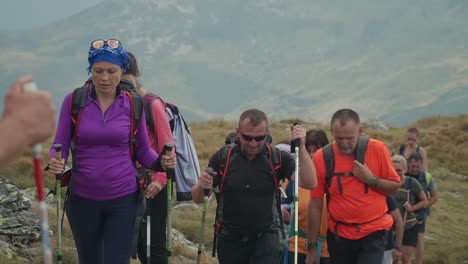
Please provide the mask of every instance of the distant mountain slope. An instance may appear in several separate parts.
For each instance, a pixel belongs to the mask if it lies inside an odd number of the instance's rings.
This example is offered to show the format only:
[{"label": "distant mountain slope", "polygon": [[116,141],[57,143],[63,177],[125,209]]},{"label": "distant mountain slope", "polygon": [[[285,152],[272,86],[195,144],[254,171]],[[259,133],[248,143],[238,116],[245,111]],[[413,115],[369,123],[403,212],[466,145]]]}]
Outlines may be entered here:
[{"label": "distant mountain slope", "polygon": [[[427,115],[467,113],[468,88],[468,29],[466,25],[468,14],[468,2],[463,0],[419,0],[410,2],[398,0],[388,2],[361,0],[356,1],[260,0],[217,1],[140,0],[132,1],[107,0],[97,6],[61,21],[26,34],[0,34],[0,79],[10,81],[21,72],[33,72],[41,87],[48,88],[53,92],[58,105],[66,93],[86,79],[87,54],[88,44],[93,39],[105,37],[117,37],[138,56],[143,73],[142,80],[145,87],[180,105],[188,120],[199,120],[217,117],[235,119],[244,108],[257,107],[267,111],[273,119],[296,117],[325,121],[337,108],[350,107],[359,111],[364,118],[381,118],[389,122],[410,122]],[[456,102],[452,102],[451,96],[456,96]],[[400,115],[411,113],[404,119]]]}]

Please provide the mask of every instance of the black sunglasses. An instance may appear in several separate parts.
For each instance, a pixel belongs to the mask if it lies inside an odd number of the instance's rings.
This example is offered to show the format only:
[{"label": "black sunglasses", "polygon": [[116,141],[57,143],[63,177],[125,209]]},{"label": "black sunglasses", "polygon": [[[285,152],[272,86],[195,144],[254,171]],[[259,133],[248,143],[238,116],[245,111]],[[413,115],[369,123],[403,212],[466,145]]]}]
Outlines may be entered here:
[{"label": "black sunglasses", "polygon": [[241,136],[244,140],[249,141],[255,140],[257,142],[264,141],[267,136],[268,135],[254,136],[256,137],[252,136],[249,136],[242,133],[241,132]]}]

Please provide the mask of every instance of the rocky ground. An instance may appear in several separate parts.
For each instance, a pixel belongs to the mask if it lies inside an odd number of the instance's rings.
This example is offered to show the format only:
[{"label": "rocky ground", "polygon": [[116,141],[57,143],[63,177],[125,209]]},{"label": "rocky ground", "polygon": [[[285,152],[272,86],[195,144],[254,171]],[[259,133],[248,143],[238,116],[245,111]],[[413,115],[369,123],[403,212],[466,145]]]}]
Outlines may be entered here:
[{"label": "rocky ground", "polygon": [[[32,259],[40,258],[42,254],[42,248],[32,248],[33,243],[40,241],[40,230],[39,219],[37,213],[31,211],[35,202],[36,189],[32,188],[23,190],[18,189],[12,181],[7,178],[0,176],[0,254],[9,259],[16,257],[24,258],[23,263],[30,263]],[[174,245],[180,245],[188,250],[196,252],[198,248],[192,242],[188,241],[182,233],[175,229],[172,229],[172,236]],[[182,256],[174,256],[172,262],[176,264],[181,263],[195,263],[195,261],[187,259]],[[55,206],[53,196],[49,196],[47,202],[49,206]],[[64,251],[77,251],[73,248],[64,248]]]}]

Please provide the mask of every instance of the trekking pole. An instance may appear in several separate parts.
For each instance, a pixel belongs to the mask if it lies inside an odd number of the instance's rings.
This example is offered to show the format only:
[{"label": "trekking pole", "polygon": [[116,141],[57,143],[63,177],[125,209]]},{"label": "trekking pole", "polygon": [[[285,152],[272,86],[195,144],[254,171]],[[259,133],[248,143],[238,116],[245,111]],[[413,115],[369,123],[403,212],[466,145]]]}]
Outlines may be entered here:
[{"label": "trekking pole", "polygon": [[[172,227],[171,223],[172,219],[171,213],[172,201],[172,180],[174,177],[174,169],[172,168],[166,168],[167,180],[167,226],[166,230],[167,234],[167,245],[168,259],[168,263],[172,263],[171,262],[170,258],[172,254]],[[171,153],[174,146],[173,144],[165,144],[163,151],[167,156]]]},{"label": "trekking pole", "polygon": [[[146,214],[147,218],[146,223],[146,256],[147,262],[145,263],[151,263],[150,259],[151,257],[151,252],[150,248],[151,242],[151,219],[150,208],[149,203],[147,198],[146,201]],[[146,172],[145,175],[145,183],[146,189],[151,183],[151,177],[150,173]]]},{"label": "trekking pole", "polygon": [[[44,259],[44,264],[52,264],[52,254],[50,242],[49,231],[48,217],[47,206],[45,201],[44,188],[43,178],[41,165],[42,161],[41,155],[42,149],[41,144],[37,144],[33,146],[32,155],[33,153],[33,162],[35,178],[36,185],[37,191],[37,197],[39,205],[40,213],[40,220],[41,236]],[[36,83],[32,82],[25,85],[24,88],[25,91],[37,91]]]},{"label": "trekking pole", "polygon": [[[197,260],[197,264],[200,264],[201,259],[203,242],[204,236],[204,230],[206,218],[206,215],[208,200],[210,192],[210,190],[209,189],[205,189],[204,192],[204,199],[202,215],[202,221],[200,229],[200,233],[198,251]],[[213,169],[210,167],[209,166],[206,170],[207,173],[211,175],[213,173]]]},{"label": "trekking pole", "polygon": [[[56,174],[56,188],[55,192],[57,204],[56,206],[57,210],[57,224],[58,236],[57,257],[57,264],[61,264],[62,262],[62,223],[60,218],[61,214],[61,182],[62,174],[60,173],[61,174]],[[61,156],[61,151],[62,145],[60,144],[54,144],[53,146],[55,150],[56,154],[55,158],[59,161],[61,161],[62,157]]]},{"label": "trekking pole", "polygon": [[[294,227],[294,235],[295,239],[294,248],[294,264],[298,264],[298,213],[299,209],[298,204],[299,172],[299,151],[300,139],[294,139],[295,162],[295,171],[294,192],[294,220],[295,218]],[[300,124],[298,123],[294,123],[294,126]]]}]

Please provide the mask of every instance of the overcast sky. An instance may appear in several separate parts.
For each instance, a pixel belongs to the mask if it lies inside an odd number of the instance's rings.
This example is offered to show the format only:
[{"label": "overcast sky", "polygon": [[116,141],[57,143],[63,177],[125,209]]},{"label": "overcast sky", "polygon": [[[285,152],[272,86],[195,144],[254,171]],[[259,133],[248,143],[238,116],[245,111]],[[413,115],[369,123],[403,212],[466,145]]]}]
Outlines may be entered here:
[{"label": "overcast sky", "polygon": [[7,31],[11,32],[20,31],[27,31],[37,27],[43,26],[82,11],[104,0],[2,0],[0,11],[0,31]]}]

